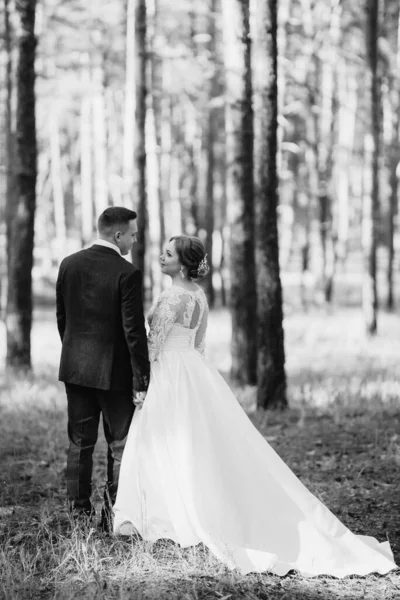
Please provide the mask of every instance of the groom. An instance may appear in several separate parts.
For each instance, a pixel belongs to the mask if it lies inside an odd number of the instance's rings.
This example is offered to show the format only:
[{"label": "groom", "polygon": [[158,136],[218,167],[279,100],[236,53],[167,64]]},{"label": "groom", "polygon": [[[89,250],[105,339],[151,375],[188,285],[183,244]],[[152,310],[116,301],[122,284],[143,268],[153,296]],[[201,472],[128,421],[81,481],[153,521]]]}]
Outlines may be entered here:
[{"label": "groom", "polygon": [[108,447],[107,476],[100,526],[107,531],[110,523],[111,509],[116,497],[120,464],[125,441],[136,404],[143,401],[148,386],[150,369],[142,301],[142,272],[121,257],[129,253],[136,238],[137,230],[136,213],[123,207],[109,207],[98,218],[98,239],[93,246],[66,257],[61,263],[56,286],[57,310],[57,324],[62,343],[59,379],[65,383],[68,407],[68,430],[69,444],[66,475],[69,506],[74,517],[94,515],[91,499],[93,452],[97,440],[99,420],[102,414],[104,431]]}]

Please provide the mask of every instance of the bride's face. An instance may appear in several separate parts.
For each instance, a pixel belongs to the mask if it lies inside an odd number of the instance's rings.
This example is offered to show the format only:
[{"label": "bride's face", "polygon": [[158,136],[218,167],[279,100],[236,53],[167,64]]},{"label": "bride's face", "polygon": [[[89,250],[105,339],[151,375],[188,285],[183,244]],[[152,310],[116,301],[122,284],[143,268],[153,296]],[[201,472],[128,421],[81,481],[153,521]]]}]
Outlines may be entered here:
[{"label": "bride's face", "polygon": [[161,269],[163,273],[172,277],[179,273],[181,266],[178,255],[176,251],[174,241],[170,241],[166,246],[164,252],[160,257]]}]

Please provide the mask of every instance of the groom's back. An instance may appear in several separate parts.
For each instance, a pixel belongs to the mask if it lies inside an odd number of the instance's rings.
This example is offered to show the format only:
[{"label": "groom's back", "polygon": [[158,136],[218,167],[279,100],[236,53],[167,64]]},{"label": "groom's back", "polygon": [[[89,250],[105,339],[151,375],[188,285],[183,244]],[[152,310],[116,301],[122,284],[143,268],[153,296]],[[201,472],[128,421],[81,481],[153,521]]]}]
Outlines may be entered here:
[{"label": "groom's back", "polygon": [[136,271],[135,267],[126,261],[114,250],[100,246],[95,246],[71,255],[62,261],[57,286],[57,313],[60,332],[63,343],[59,377],[62,381],[99,389],[132,389],[132,372],[129,353],[122,324],[120,283],[121,278]]},{"label": "groom's back", "polygon": [[112,324],[117,316],[118,300],[118,285],[120,273],[124,262],[114,250],[99,251],[89,248],[66,258],[63,264],[63,293],[67,318],[67,328],[72,328],[76,331],[84,331],[94,333],[99,332],[107,338],[112,334]]}]

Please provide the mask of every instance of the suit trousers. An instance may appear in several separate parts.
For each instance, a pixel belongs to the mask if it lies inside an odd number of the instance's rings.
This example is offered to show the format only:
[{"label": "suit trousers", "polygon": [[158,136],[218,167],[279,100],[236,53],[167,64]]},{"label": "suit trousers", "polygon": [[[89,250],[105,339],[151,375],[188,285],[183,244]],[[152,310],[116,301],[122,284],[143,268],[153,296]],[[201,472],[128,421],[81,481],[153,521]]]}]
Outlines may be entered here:
[{"label": "suit trousers", "polygon": [[68,430],[69,444],[66,474],[67,492],[70,509],[76,514],[85,514],[90,515],[94,513],[91,501],[92,485],[93,453],[97,439],[100,416],[102,414],[104,433],[108,445],[107,468],[107,479],[104,492],[104,502],[103,513],[109,514],[116,498],[120,466],[126,439],[135,408],[132,398],[132,392],[116,391],[107,391],[65,383],[68,405]]}]

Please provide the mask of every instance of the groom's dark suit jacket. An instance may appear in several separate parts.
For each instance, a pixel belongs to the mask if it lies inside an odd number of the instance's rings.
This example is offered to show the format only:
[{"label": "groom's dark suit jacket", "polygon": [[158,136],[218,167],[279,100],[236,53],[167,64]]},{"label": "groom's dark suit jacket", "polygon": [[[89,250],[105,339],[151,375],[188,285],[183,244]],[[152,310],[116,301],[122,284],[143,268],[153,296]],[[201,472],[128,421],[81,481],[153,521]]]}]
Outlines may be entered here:
[{"label": "groom's dark suit jacket", "polygon": [[150,369],[142,301],[142,273],[112,249],[99,245],[95,245],[64,258],[60,266],[56,288],[57,304],[57,323],[62,342],[62,349],[59,375],[59,379],[64,382],[102,390],[123,391],[135,390],[142,391],[147,389]]}]

